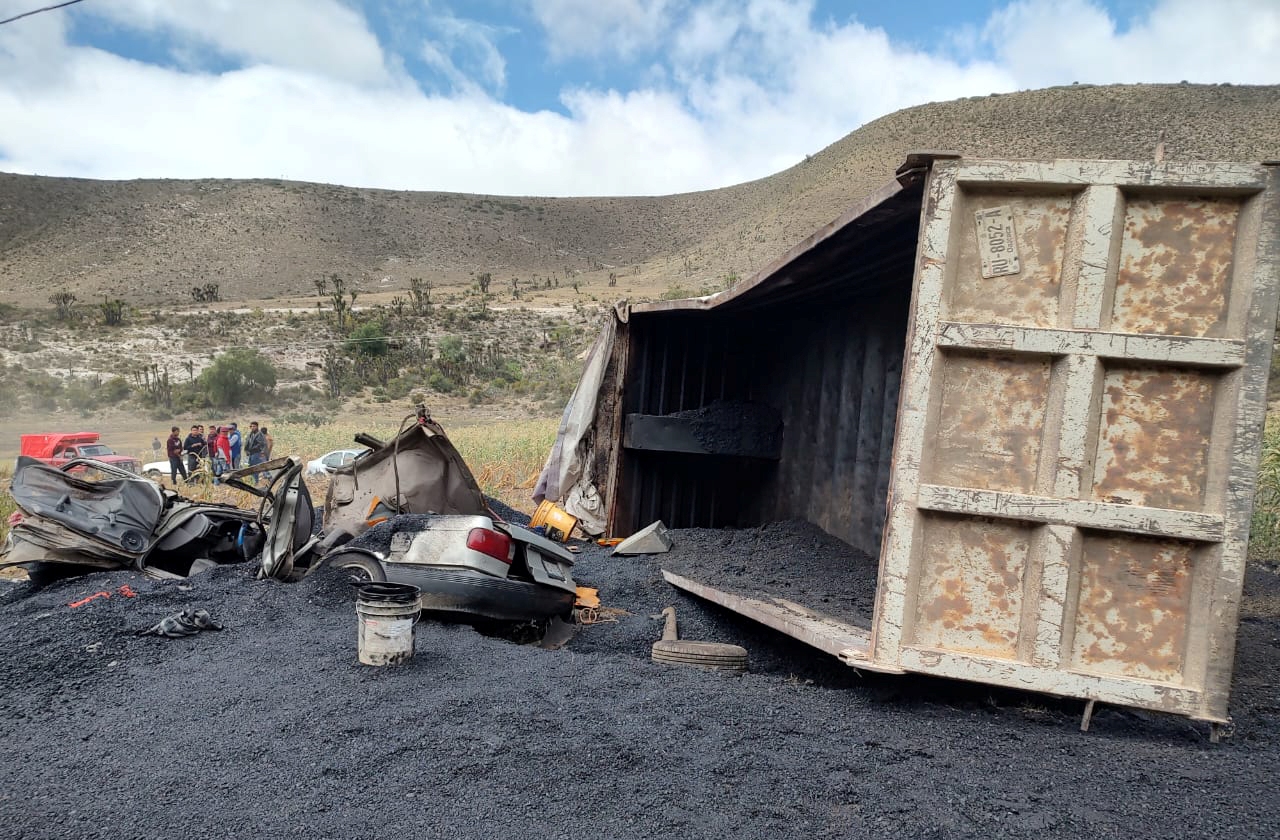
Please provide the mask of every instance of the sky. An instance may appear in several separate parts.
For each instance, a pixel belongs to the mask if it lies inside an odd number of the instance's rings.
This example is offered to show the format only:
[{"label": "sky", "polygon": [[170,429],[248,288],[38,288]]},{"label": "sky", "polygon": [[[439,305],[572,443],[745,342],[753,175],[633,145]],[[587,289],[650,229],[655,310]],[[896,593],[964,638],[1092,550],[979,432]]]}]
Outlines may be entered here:
[{"label": "sky", "polygon": [[[1190,82],[1280,84],[1280,0],[571,0],[85,0],[75,5],[0,25],[0,172],[93,178],[278,178],[378,188],[540,196],[661,195],[722,187],[771,175],[797,163],[879,116],[924,103],[1076,83]],[[0,0],[1,20],[56,0]]]}]

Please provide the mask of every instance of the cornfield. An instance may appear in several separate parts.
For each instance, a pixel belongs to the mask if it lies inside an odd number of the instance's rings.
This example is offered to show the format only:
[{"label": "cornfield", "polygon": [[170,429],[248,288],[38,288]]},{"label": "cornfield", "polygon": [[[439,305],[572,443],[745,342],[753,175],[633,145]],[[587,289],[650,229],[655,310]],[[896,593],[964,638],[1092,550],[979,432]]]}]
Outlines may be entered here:
[{"label": "cornfield", "polygon": [[[555,418],[536,418],[445,428],[448,436],[472,471],[484,492],[516,508],[530,509],[528,497],[554,441],[559,421]],[[276,423],[270,427],[274,443],[273,458],[288,454],[309,461],[331,450],[352,447],[355,433],[363,431],[387,441],[397,433],[398,428],[372,428],[351,423],[333,423],[317,427],[299,424]]]},{"label": "cornfield", "polygon": [[1250,532],[1249,557],[1253,560],[1275,563],[1280,561],[1280,416],[1269,416],[1265,427]]}]

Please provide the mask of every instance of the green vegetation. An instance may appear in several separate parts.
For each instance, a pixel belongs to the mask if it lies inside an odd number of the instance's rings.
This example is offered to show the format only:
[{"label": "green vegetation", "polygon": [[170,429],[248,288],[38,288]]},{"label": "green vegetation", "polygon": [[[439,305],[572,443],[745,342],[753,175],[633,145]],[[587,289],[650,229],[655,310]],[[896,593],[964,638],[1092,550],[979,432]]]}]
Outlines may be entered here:
[{"label": "green vegetation", "polygon": [[335,321],[335,325],[340,331],[347,329],[354,319],[354,305],[359,293],[355,290],[347,291],[344,280],[336,274],[330,276],[333,291],[328,295]]},{"label": "green vegetation", "polygon": [[24,409],[43,411],[65,410],[84,417],[97,410],[116,405],[129,398],[131,391],[129,383],[120,377],[105,378],[97,376],[63,378],[41,369],[0,363],[0,388],[9,398],[0,401],[0,417],[13,415]]},{"label": "green vegetation", "polygon": [[361,324],[354,329],[345,343],[346,351],[353,355],[360,355],[372,357],[378,357],[387,355],[389,348],[385,323],[372,321]]},{"label": "green vegetation", "polygon": [[103,319],[103,323],[108,326],[118,326],[124,323],[127,310],[125,302],[120,299],[105,299],[99,306]]},{"label": "green vegetation", "polygon": [[275,386],[278,379],[273,365],[255,349],[238,348],[229,351],[215,359],[212,365],[195,380],[199,390],[212,407],[235,407],[254,400],[262,400]]},{"label": "green vegetation", "polygon": [[9,492],[9,488],[12,475],[12,465],[3,463],[0,467],[0,545],[2,545],[8,534],[9,529],[8,518],[16,509],[16,504]]},{"label": "green vegetation", "polygon": [[[313,312],[211,309],[122,311],[123,324],[107,327],[99,304],[79,304],[72,293],[52,295],[47,308],[14,310],[12,320],[0,324],[0,342],[10,354],[0,361],[0,417],[44,413],[86,417],[112,406],[154,419],[240,406],[278,414],[294,411],[330,418],[360,400],[384,404],[443,396],[461,397],[473,406],[507,401],[544,411],[558,411],[571,392],[580,370],[580,355],[593,337],[602,307],[578,302],[571,313],[557,315],[520,308],[493,308],[494,296],[473,288],[436,297],[431,281],[408,277],[404,296],[354,309],[358,291],[336,274],[327,274],[314,284],[325,296]],[[517,284],[522,299],[557,281],[541,277]],[[478,272],[472,283],[492,281],[490,272]]]},{"label": "green vegetation", "polygon": [[1249,554],[1251,559],[1275,563],[1280,562],[1280,417],[1268,417],[1264,433],[1253,512],[1250,527],[1250,539]]}]

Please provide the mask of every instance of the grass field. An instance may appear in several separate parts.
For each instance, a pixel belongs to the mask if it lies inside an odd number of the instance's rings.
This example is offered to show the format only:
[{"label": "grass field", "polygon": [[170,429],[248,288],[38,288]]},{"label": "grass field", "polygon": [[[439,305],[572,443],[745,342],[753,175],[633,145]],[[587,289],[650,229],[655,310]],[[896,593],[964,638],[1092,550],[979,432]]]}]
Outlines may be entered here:
[{"label": "grass field", "polygon": [[[470,468],[484,492],[518,509],[531,510],[529,495],[554,441],[559,422],[558,418],[532,418],[446,427],[446,433]],[[277,423],[270,427],[275,444],[274,455],[295,455],[308,461],[331,450],[354,446],[353,439],[356,433],[364,431],[384,440],[390,440],[399,429],[394,425],[378,428],[349,422],[328,424],[318,427]]]},{"label": "grass field", "polygon": [[1273,563],[1280,562],[1280,415],[1274,414],[1269,416],[1265,428],[1250,534],[1249,556],[1251,560],[1258,560]]},{"label": "grass field", "polygon": [[16,510],[16,506],[8,491],[12,473],[12,465],[6,463],[0,466],[0,543],[7,535],[9,527],[7,518]]}]

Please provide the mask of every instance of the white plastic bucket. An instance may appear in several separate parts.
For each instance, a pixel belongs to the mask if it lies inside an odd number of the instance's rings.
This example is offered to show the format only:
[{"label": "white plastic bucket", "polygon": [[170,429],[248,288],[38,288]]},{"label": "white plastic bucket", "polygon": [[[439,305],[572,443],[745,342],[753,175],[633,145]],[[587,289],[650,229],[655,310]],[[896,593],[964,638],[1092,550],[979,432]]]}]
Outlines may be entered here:
[{"label": "white plastic bucket", "polygon": [[364,664],[378,666],[404,663],[412,658],[414,652],[415,630],[419,612],[419,588],[411,585],[378,582],[361,584],[356,603],[358,626],[357,648],[359,661]]}]

